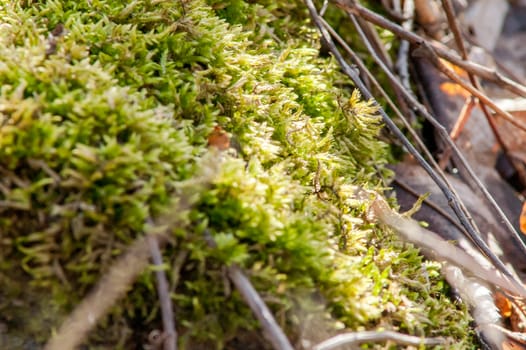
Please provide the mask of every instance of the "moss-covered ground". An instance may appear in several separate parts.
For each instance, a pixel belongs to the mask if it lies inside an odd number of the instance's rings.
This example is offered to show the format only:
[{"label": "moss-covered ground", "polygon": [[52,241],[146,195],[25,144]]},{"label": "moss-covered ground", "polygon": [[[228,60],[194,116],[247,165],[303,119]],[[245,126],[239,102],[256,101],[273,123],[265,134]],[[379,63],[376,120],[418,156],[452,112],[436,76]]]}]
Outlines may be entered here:
[{"label": "moss-covered ground", "polygon": [[[332,335],[338,330],[393,329],[419,336],[447,336],[451,348],[467,349],[474,345],[466,308],[453,301],[435,263],[425,262],[414,247],[398,241],[391,232],[366,222],[365,204],[353,198],[353,185],[383,191],[390,174],[384,167],[390,157],[387,145],[378,140],[381,124],[371,101],[363,101],[330,58],[320,57],[318,39],[301,2],[271,1],[132,0],[1,1],[0,11],[0,302],[1,345],[6,350],[43,343],[132,240],[150,230],[168,230],[171,240],[163,249],[182,349],[207,348],[264,348],[255,318],[226,277],[224,265],[239,263],[297,347]],[[146,270],[85,343],[92,349],[142,348],[149,332],[161,326],[153,273]],[[222,132],[232,147],[222,151],[212,136]],[[218,244],[212,249],[204,238],[210,233]]]}]

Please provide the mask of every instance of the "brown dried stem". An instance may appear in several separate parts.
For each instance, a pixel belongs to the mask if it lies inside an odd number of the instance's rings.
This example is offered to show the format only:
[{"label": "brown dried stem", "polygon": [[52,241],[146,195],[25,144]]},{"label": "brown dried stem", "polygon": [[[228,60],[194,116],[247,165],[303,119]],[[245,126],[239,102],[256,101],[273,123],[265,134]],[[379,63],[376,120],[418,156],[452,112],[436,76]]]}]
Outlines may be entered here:
[{"label": "brown dried stem", "polygon": [[[523,165],[518,163],[511,157],[507,146],[504,142],[497,127],[484,102],[480,100],[480,107],[495,137],[497,142],[503,151],[504,155],[508,161],[516,170],[522,183],[526,185],[526,171]],[[454,36],[456,44],[464,61],[468,60],[468,55],[464,43],[463,37],[458,24],[458,21],[455,15],[451,0],[442,0],[442,5],[445,11],[448,22]],[[468,76],[473,87],[483,92],[482,87],[477,77],[470,72],[467,72]],[[465,121],[463,118],[459,118],[453,130],[457,129],[461,130],[466,121],[469,116],[468,112],[464,115]]]},{"label": "brown dried stem", "polygon": [[[271,312],[243,272],[240,267],[233,263],[232,265],[227,267],[228,276],[232,282],[236,287],[245,301],[249,306],[253,313],[259,321],[262,328],[264,337],[271,343],[274,349],[279,350],[292,350],[294,349],[283,331],[277,323]],[[209,231],[205,229],[204,238],[209,247],[217,247],[217,244]]]},{"label": "brown dried stem", "polygon": [[461,77],[450,68],[445,65],[437,56],[435,49],[425,42],[423,42],[421,46],[414,51],[414,55],[420,57],[424,57],[430,61],[438,70],[452,80],[495,111],[500,116],[522,130],[526,131],[526,126],[517,120],[510,114],[502,109],[483,93],[471,85],[466,83]]},{"label": "brown dried stem", "polygon": [[[521,250],[526,253],[526,247],[518,235],[513,226],[496,202],[469,165],[465,158],[456,145],[450,138],[448,133],[442,125],[409,93],[404,89],[391,71],[378,58],[370,48],[369,51],[375,61],[382,69],[389,79],[396,85],[398,85],[408,102],[425,118],[432,124],[442,138],[453,151],[479,190],[499,216],[506,227],[514,238]],[[502,263],[498,257],[491,251],[487,245],[481,238],[479,230],[463,204],[459,199],[458,204],[461,214],[455,208],[454,203],[450,202],[450,204],[469,234],[469,238],[482,252],[486,256],[502,271],[512,278],[515,278]],[[360,35],[361,31],[359,25],[352,14],[349,15]],[[444,178],[444,183],[448,186],[453,195],[458,198],[458,194]],[[469,223],[471,225],[466,227],[466,222],[463,222],[462,214]],[[361,34],[362,39],[367,47],[368,43]]]},{"label": "brown dried stem", "polygon": [[164,271],[161,269],[163,264],[162,257],[157,238],[151,235],[146,236],[149,245],[152,262],[156,267],[155,273],[157,285],[157,290],[161,308],[161,312],[163,327],[163,350],[177,350],[177,335],[176,331],[172,304],[169,291],[168,284]]},{"label": "brown dried stem", "polygon": [[284,333],[277,323],[272,314],[266,305],[248,279],[237,265],[228,266],[228,275],[260,323],[263,330],[264,335],[276,350],[293,350],[293,347]]},{"label": "brown dried stem", "polygon": [[386,92],[376,78],[366,66],[361,58],[356,54],[339,34],[322,18],[319,19],[323,25],[331,35],[342,47],[352,60],[358,67],[361,73],[365,74],[393,110],[409,132],[420,150],[426,157],[428,161],[432,164],[439,174],[444,180],[446,179],[445,175],[435,162],[433,157],[418,134]]},{"label": "brown dried stem", "polygon": [[519,96],[526,97],[526,86],[520,84],[502,75],[498,72],[478,64],[471,61],[464,60],[455,53],[448,49],[438,42],[424,39],[424,38],[413,33],[377,14],[358,4],[351,0],[335,0],[335,5],[348,12],[360,17],[392,32],[398,36],[416,45],[421,45],[425,43],[433,46],[438,56],[458,66],[468,72],[470,72],[482,78],[495,83]]},{"label": "brown dried stem", "polygon": [[[471,239],[476,245],[492,262],[496,267],[512,280],[516,281],[516,279],[497,256],[492,252],[484,241],[480,238],[480,234],[468,212],[465,209],[458,196],[443,179],[430,166],[389,117],[382,108],[379,108],[379,113],[390,131],[397,137],[431,177],[444,194],[456,215],[469,234]],[[314,5],[312,0],[304,0],[314,22],[335,58],[340,65],[343,71],[354,83],[366,99],[372,99],[373,96],[363,83],[358,74],[350,67],[334,44],[330,35],[323,25]],[[409,94],[405,94],[405,96],[419,112],[426,116],[436,127],[443,132],[451,144],[454,150],[469,170],[470,175],[488,200],[500,215],[507,228],[515,232],[512,225],[495,202],[487,190],[475,175],[454,143],[449,138],[449,136],[443,127]],[[390,78],[400,84],[387,68],[386,72]],[[380,65],[384,67],[383,62],[380,61]],[[401,91],[405,91],[402,86]],[[526,247],[522,248],[526,251]]]},{"label": "brown dried stem", "polygon": [[[507,270],[498,257],[493,253],[482,239],[479,229],[466,208],[455,189],[449,182],[443,173],[442,169],[432,157],[430,162],[433,166],[436,172],[440,175],[443,182],[447,188],[458,200],[458,211],[455,211],[461,222],[463,219],[461,216],[465,217],[466,222],[463,223],[469,238],[483,253],[486,256],[502,270]],[[408,91],[404,89],[391,71],[382,62],[372,49],[366,37],[364,36],[360,25],[353,14],[349,13],[349,17],[366,47],[374,60],[381,68],[391,81],[404,95],[413,106],[418,106],[416,100]],[[422,106],[418,111],[423,112],[428,116],[430,121],[438,130],[441,135],[450,143],[451,147],[456,147],[450,139],[446,130]],[[460,154],[460,152],[457,148],[457,153]],[[465,165],[469,167],[466,161]],[[469,223],[469,227],[465,225]]]},{"label": "brown dried stem", "polygon": [[109,271],[105,274],[91,293],[86,297],[80,303],[63,323],[56,333],[48,342],[43,350],[73,350],[84,340],[89,332],[108,311],[115,303],[118,299],[124,296],[139,274],[147,268],[150,251],[146,237],[141,237],[134,242],[120,258],[110,267]]},{"label": "brown dried stem", "polygon": [[364,343],[392,341],[400,345],[410,345],[418,347],[422,345],[430,346],[443,345],[446,341],[442,338],[426,338],[408,335],[392,331],[364,331],[360,332],[356,332],[340,334],[328,339],[313,347],[313,350],[329,350],[345,346],[359,345]]}]

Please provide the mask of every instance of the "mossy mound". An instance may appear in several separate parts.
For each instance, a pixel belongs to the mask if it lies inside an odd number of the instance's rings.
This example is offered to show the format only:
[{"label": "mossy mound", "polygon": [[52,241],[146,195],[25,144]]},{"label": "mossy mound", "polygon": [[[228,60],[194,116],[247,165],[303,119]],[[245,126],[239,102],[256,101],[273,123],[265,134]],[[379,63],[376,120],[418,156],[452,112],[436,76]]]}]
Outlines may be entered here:
[{"label": "mossy mound", "polygon": [[[241,265],[291,338],[317,340],[343,326],[353,329],[389,328],[420,335],[450,337],[455,345],[465,349],[472,341],[467,310],[446,298],[448,288],[439,275],[437,265],[423,262],[416,249],[398,242],[392,234],[370,224],[364,218],[365,203],[355,200],[352,185],[382,190],[387,172],[383,167],[389,156],[386,145],[377,139],[381,126],[372,103],[362,101],[330,59],[318,57],[316,32],[309,28],[307,13],[301,3],[269,3],[138,0],[130,2],[95,0],[79,1],[10,2],[0,6],[0,233],[0,278],[3,284],[0,322],[7,326],[8,345],[32,342],[41,343],[134,239],[152,228],[150,219],[169,230],[172,240],[164,250],[182,348],[222,348],[226,346],[242,348],[245,335],[258,328],[256,320],[224,274],[224,266],[233,263]],[[93,348],[127,348],[145,343],[148,332],[159,327],[157,295],[151,271],[146,271],[89,340]],[[233,148],[219,152],[209,137],[224,129]],[[204,238],[210,233],[218,245],[211,249]],[[177,217],[178,227],[167,224],[166,216]],[[311,324],[323,325],[313,333]]]}]

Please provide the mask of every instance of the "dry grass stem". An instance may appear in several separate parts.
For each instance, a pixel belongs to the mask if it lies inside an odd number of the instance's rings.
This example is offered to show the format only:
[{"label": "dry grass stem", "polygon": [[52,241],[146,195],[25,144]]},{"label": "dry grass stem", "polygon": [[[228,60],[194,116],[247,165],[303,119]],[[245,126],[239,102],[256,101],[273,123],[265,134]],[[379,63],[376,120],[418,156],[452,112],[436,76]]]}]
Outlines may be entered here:
[{"label": "dry grass stem", "polygon": [[376,343],[380,342],[391,341],[399,345],[406,345],[419,346],[424,345],[428,346],[441,345],[445,344],[445,339],[439,338],[426,338],[408,335],[392,331],[365,331],[361,332],[356,332],[340,334],[324,341],[321,343],[313,347],[313,350],[331,350],[343,346],[353,346],[365,343]]}]

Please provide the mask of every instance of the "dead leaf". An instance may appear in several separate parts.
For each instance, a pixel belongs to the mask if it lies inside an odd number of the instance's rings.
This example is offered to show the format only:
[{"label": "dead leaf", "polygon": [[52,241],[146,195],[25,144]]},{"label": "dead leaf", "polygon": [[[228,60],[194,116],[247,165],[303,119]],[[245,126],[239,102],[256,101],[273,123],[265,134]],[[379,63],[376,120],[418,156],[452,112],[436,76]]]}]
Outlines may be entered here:
[{"label": "dead leaf", "polygon": [[498,291],[497,291],[494,296],[495,302],[496,305],[499,310],[500,313],[503,318],[509,318],[512,314],[512,304],[504,294]]},{"label": "dead leaf", "polygon": [[219,126],[215,126],[213,130],[208,137],[208,146],[211,147],[215,147],[220,150],[225,150],[229,148],[230,146],[230,138],[226,132]]},{"label": "dead leaf", "polygon": [[524,202],[519,219],[520,229],[523,234],[526,234],[526,202]]}]

